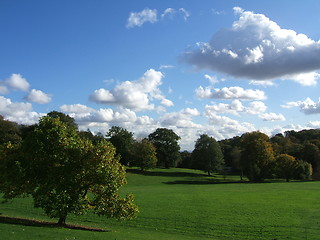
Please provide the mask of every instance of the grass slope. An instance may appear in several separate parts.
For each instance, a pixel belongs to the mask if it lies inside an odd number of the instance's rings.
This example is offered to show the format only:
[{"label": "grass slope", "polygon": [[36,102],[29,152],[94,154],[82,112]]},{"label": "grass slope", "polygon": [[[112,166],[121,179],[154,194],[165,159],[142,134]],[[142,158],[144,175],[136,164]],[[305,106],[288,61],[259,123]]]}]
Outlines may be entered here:
[{"label": "grass slope", "polygon": [[[129,169],[128,174],[129,184],[123,189],[123,193],[130,192],[134,193],[140,210],[138,218],[132,221],[122,222],[89,214],[81,217],[71,216],[66,220],[69,223],[111,230],[107,232],[96,232],[72,229],[32,226],[17,224],[2,223],[0,218],[0,226],[1,238],[6,239],[116,239],[120,240],[129,239],[213,239],[319,239],[320,231],[320,182],[303,182],[239,183],[239,176],[227,176],[225,180],[222,176],[208,177],[200,171],[181,169],[156,169],[144,174],[134,169]],[[49,219],[38,209],[34,209],[30,199],[17,199],[12,202],[0,205],[0,213],[4,216],[11,216],[48,221]]]}]

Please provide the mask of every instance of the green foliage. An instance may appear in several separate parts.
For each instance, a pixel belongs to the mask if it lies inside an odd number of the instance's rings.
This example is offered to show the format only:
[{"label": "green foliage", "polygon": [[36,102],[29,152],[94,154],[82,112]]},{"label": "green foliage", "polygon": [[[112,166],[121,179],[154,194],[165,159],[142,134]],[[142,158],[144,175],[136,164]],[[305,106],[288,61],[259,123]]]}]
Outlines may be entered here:
[{"label": "green foliage", "polygon": [[298,163],[294,157],[287,154],[281,154],[276,157],[276,168],[277,176],[281,178],[285,178],[288,182],[291,179],[295,178],[295,175],[297,171]]},{"label": "green foliage", "polygon": [[52,111],[47,114],[47,116],[48,116],[52,118],[59,118],[61,122],[65,123],[68,127],[76,129],[78,129],[78,128],[77,124],[76,124],[74,119],[68,115],[65,114],[61,112],[56,111]]},{"label": "green foliage", "polygon": [[248,177],[252,181],[258,181],[263,180],[271,176],[274,160],[274,156],[272,146],[270,142],[268,136],[260,132],[256,131],[257,132],[246,133],[242,135],[242,139],[241,144],[242,144],[241,163],[243,170],[244,175]]},{"label": "green foliage", "polygon": [[155,168],[157,163],[156,150],[156,149],[152,143],[148,140],[147,139],[143,139],[143,140],[139,142],[135,142],[134,147],[134,166],[138,167],[143,171],[148,169]]},{"label": "green foliage", "polygon": [[[64,224],[68,214],[72,213],[80,215],[86,213],[89,209],[100,215],[104,215],[121,219],[131,219],[137,214],[137,208],[133,203],[133,196],[129,194],[123,199],[119,194],[119,188],[126,184],[125,170],[115,157],[115,149],[111,144],[104,140],[94,145],[92,142],[81,138],[75,128],[71,127],[57,118],[47,116],[40,119],[39,124],[35,129],[24,141],[21,146],[16,148],[16,151],[2,151],[6,156],[7,166],[11,164],[16,167],[11,172],[21,172],[21,177],[14,178],[6,175],[7,185],[11,185],[11,188],[2,188],[5,198],[12,198],[24,194],[31,194],[35,207],[42,208],[47,215],[52,218],[59,218],[59,223]],[[6,170],[1,167],[1,171]],[[24,180],[25,183],[21,185]]]},{"label": "green foliage", "polygon": [[158,166],[164,167],[166,168],[175,167],[180,160],[180,152],[179,154],[180,147],[178,143],[180,139],[180,138],[173,130],[164,128],[159,128],[154,132],[150,134],[149,134],[148,138],[151,143],[156,147],[158,163]]},{"label": "green foliage", "polygon": [[2,145],[9,142],[13,143],[17,143],[21,141],[20,130],[17,124],[13,122],[6,120],[5,121],[1,115],[0,116],[0,145]]},{"label": "green foliage", "polygon": [[194,151],[192,153],[192,163],[193,161],[192,167],[196,169],[202,170],[208,173],[208,175],[211,175],[211,173],[217,171],[221,170],[224,164],[223,155],[220,146],[216,141],[215,139],[205,134],[203,134],[198,138],[196,142]]},{"label": "green foliage", "polygon": [[133,155],[132,153],[134,144],[133,133],[126,130],[126,129],[116,126],[112,126],[109,130],[106,136],[111,143],[115,146],[116,150],[118,156],[120,156],[120,161],[123,165],[127,165],[132,161]]}]

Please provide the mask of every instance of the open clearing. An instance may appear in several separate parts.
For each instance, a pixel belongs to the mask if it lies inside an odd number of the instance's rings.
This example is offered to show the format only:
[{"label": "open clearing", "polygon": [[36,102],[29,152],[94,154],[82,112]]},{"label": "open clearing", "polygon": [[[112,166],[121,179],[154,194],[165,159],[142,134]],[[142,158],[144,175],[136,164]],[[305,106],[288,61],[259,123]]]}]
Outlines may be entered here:
[{"label": "open clearing", "polygon": [[16,199],[11,202],[0,205],[0,230],[2,239],[116,239],[120,240],[129,239],[256,239],[319,239],[320,233],[320,182],[288,182],[277,181],[262,183],[241,183],[238,176],[220,176],[208,177],[200,171],[174,168],[176,169],[155,169],[143,174],[133,168],[128,170],[128,185],[123,189],[123,193],[132,191],[136,196],[136,201],[140,211],[138,218],[132,221],[120,222],[116,220],[90,214],[80,217],[71,215],[67,219],[67,223],[104,229],[106,232],[51,227],[47,225],[30,226],[22,222],[10,223],[4,221],[4,216],[34,219],[42,221],[52,221],[43,214],[41,209],[33,209],[31,199]]}]

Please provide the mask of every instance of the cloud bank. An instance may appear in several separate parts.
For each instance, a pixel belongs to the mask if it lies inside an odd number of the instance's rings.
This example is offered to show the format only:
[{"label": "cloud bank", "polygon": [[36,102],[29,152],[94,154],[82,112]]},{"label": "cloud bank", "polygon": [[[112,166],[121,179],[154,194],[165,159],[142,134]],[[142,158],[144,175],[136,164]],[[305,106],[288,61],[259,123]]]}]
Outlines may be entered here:
[{"label": "cloud bank", "polygon": [[223,29],[215,33],[209,42],[197,43],[196,48],[188,50],[183,55],[181,59],[199,69],[207,69],[224,73],[237,78],[243,78],[255,80],[290,79],[304,85],[314,85],[319,77],[319,75],[316,71],[320,69],[320,41],[316,42],[303,34],[299,34],[292,30],[282,28],[275,22],[271,20],[262,14],[257,14],[250,11],[245,11],[238,7],[234,7],[234,14],[239,15],[239,19],[233,23],[231,28],[227,29]]}]

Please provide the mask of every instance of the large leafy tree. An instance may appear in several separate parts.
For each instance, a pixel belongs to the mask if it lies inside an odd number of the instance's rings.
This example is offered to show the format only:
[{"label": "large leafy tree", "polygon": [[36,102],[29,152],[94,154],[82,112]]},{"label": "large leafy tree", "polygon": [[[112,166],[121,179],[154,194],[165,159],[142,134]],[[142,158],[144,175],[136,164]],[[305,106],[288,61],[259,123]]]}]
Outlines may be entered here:
[{"label": "large leafy tree", "polygon": [[123,128],[116,126],[112,126],[106,135],[107,139],[115,146],[117,155],[120,156],[120,161],[123,165],[127,165],[130,164],[130,160],[131,162],[133,157],[132,153],[134,142],[133,133]]},{"label": "large leafy tree", "polygon": [[246,133],[242,135],[241,144],[242,149],[241,156],[241,166],[243,170],[244,175],[248,177],[250,181],[257,181],[262,180],[270,176],[272,171],[274,160],[274,156],[272,146],[270,142],[268,136],[258,131],[254,131],[256,132]]},{"label": "large leafy tree", "polygon": [[30,194],[33,198],[35,207],[42,208],[47,215],[52,218],[58,218],[60,224],[65,224],[66,219],[68,214],[72,213],[77,214],[83,214],[90,210],[97,214],[122,219],[133,218],[137,212],[137,207],[133,204],[133,195],[128,195],[124,198],[119,195],[119,188],[126,183],[125,170],[115,157],[115,149],[111,144],[104,140],[94,144],[90,141],[80,137],[76,129],[61,121],[60,118],[54,118],[47,116],[40,119],[38,126],[27,137],[23,142],[21,146],[8,146],[1,152],[0,161],[2,162],[0,171],[10,170],[1,189],[7,199],[20,196],[24,194]]},{"label": "large leafy tree", "polygon": [[157,161],[156,153],[156,149],[152,143],[148,140],[147,139],[143,139],[143,140],[135,142],[134,147],[134,152],[133,150],[134,156],[134,165],[138,167],[143,171],[152,168],[156,167]]},{"label": "large leafy tree", "polygon": [[175,167],[180,159],[180,152],[179,154],[180,147],[178,143],[180,139],[180,138],[173,130],[165,128],[158,128],[155,132],[151,133],[148,137],[149,141],[156,147],[158,163],[158,166],[164,167],[166,168]]},{"label": "large leafy tree", "polygon": [[224,162],[223,156],[219,143],[213,138],[205,134],[202,134],[197,140],[195,144],[195,148],[192,153],[193,164],[193,168],[195,168],[207,172],[210,177],[211,173],[222,169]]}]

